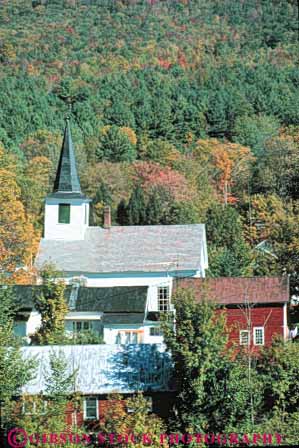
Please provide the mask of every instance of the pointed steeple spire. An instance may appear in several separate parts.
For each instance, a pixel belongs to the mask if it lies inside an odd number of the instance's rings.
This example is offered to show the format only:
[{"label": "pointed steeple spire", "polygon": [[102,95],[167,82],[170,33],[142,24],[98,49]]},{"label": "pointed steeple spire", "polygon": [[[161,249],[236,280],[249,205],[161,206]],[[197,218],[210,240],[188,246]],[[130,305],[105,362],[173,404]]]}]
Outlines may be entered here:
[{"label": "pointed steeple spire", "polygon": [[58,166],[53,190],[53,194],[57,196],[61,194],[67,195],[69,192],[73,198],[74,194],[82,197],[83,195],[81,189],[78,173],[77,172],[75,156],[71,133],[70,128],[69,118],[67,116],[62,147]]}]

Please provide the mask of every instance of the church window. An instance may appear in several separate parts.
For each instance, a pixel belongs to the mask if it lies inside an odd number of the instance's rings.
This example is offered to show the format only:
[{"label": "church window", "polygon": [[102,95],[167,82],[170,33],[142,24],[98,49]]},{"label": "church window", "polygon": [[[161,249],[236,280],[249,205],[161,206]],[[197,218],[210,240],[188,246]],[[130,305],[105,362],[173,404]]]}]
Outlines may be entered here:
[{"label": "church window", "polygon": [[65,224],[69,224],[70,222],[70,204],[59,204],[59,210],[58,219],[58,223]]}]

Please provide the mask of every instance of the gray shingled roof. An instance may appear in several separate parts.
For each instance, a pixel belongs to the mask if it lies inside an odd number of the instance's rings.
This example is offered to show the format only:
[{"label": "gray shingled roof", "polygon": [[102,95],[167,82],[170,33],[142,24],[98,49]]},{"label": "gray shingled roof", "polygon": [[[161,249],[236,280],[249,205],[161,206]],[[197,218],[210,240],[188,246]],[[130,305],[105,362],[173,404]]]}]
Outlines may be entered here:
[{"label": "gray shingled roof", "polygon": [[38,268],[42,267],[44,263],[51,262],[55,264],[57,268],[65,272],[100,273],[123,272],[153,272],[185,270],[198,270],[200,266],[200,256],[204,239],[204,224],[199,224],[187,225],[123,226],[117,226],[106,229],[98,227],[90,227],[86,230],[85,239],[76,241],[42,239],[40,245],[38,254],[34,265]]}]

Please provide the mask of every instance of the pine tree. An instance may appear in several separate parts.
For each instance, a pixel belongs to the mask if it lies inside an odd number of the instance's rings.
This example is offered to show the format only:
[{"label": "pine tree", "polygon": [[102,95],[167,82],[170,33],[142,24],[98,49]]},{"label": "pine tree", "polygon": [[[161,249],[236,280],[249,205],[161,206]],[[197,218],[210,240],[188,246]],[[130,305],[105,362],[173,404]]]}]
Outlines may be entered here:
[{"label": "pine tree", "polygon": [[146,213],[145,209],[146,207],[144,194],[142,188],[138,185],[133,191],[128,204],[127,209],[127,219],[128,225],[142,225],[146,223],[146,217],[145,213]]},{"label": "pine tree", "polygon": [[123,199],[122,199],[119,204],[117,210],[117,222],[121,225],[128,225],[128,220],[127,205],[125,200]]},{"label": "pine tree", "polygon": [[114,125],[110,126],[107,126],[103,128],[101,133],[99,145],[96,151],[96,156],[99,161],[124,162],[133,162],[136,158],[136,150],[135,146],[131,141],[129,137],[126,132],[122,132],[121,128]]},{"label": "pine tree", "polygon": [[169,224],[171,220],[170,215],[170,211],[172,204],[174,200],[170,192],[165,188],[161,186],[157,186],[152,189],[147,203],[146,212],[146,220],[147,224],[155,225],[162,224]]},{"label": "pine tree", "polygon": [[93,200],[91,209],[92,211],[91,215],[92,219],[92,225],[95,226],[102,226],[104,221],[104,207],[108,205],[111,206],[112,202],[112,195],[109,187],[103,182],[101,182],[96,192],[95,196]]}]

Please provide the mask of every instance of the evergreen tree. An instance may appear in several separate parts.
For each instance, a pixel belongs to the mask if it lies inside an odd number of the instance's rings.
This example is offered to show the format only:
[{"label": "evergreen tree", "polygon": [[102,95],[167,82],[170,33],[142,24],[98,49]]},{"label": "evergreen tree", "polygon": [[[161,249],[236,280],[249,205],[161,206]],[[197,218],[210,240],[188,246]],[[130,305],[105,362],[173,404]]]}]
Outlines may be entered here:
[{"label": "evergreen tree", "polygon": [[127,205],[125,200],[123,199],[122,199],[119,204],[117,210],[117,222],[121,225],[128,225],[128,220]]},{"label": "evergreen tree", "polygon": [[104,221],[104,207],[112,204],[112,195],[109,187],[103,182],[101,182],[97,190],[91,206],[91,218],[93,226],[102,226]]},{"label": "evergreen tree", "polygon": [[124,162],[133,162],[136,158],[136,150],[135,146],[131,141],[129,136],[119,128],[114,125],[110,126],[107,126],[103,128],[101,133],[99,145],[96,151],[96,156],[99,161]]},{"label": "evergreen tree", "polygon": [[164,224],[168,224],[170,219],[170,211],[172,204],[174,200],[173,197],[167,189],[160,186],[152,187],[147,204],[146,211],[146,220],[147,224],[152,225]]},{"label": "evergreen tree", "polygon": [[133,192],[128,203],[127,210],[127,221],[128,225],[144,225],[146,222],[146,207],[144,194],[142,188],[138,185],[133,191]]}]

